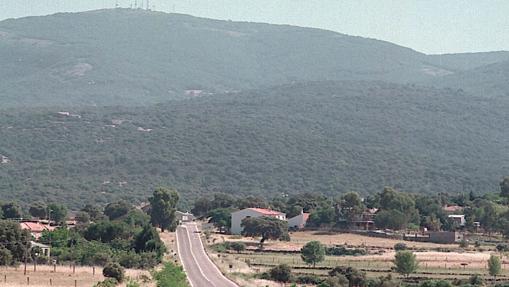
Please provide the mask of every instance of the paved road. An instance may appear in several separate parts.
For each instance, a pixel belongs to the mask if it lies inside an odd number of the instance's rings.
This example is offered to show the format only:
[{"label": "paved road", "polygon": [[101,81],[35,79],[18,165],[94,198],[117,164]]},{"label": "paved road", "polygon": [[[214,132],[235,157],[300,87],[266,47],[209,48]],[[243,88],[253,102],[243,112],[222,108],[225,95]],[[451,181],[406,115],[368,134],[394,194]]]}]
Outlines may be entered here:
[{"label": "paved road", "polygon": [[192,223],[188,223],[178,227],[176,233],[178,253],[189,281],[192,287],[239,287],[224,276],[210,259],[206,253],[200,238],[196,224]]}]

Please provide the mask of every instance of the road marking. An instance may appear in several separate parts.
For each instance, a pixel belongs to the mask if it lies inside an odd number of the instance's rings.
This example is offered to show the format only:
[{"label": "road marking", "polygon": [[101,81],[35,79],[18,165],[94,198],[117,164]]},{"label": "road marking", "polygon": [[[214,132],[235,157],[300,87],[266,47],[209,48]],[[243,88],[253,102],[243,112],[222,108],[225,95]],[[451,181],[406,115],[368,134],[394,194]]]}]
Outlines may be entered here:
[{"label": "road marking", "polygon": [[[201,250],[205,253],[205,257],[216,270],[220,276],[221,277],[227,281],[233,286],[238,287],[238,285],[224,275],[213,261],[211,260],[206,252],[202,242],[201,238],[198,233],[195,234],[198,234],[198,240],[200,244],[202,249]],[[194,223],[190,224],[194,226],[196,231],[198,231],[196,224],[197,223]],[[186,227],[186,231],[188,231],[187,229]],[[198,264],[199,266],[199,263]]]},{"label": "road marking", "polygon": [[[187,273],[186,268],[184,262],[181,257],[181,253],[180,246],[178,238],[179,237],[178,232],[178,230],[177,229],[176,236],[177,249],[178,257],[179,259],[182,264],[183,269],[186,274],[188,274],[188,271]],[[187,276],[189,280],[188,280],[191,287],[195,287],[194,286],[191,279],[189,279],[189,276]]]},{"label": "road marking", "polygon": [[[211,285],[211,286],[215,286],[205,274],[202,269],[199,263],[194,254],[190,237],[189,232],[187,228],[187,226],[182,226],[186,231],[187,239],[189,243],[189,248],[191,255],[197,266],[199,270],[202,275]],[[208,259],[208,256],[207,257]]]}]

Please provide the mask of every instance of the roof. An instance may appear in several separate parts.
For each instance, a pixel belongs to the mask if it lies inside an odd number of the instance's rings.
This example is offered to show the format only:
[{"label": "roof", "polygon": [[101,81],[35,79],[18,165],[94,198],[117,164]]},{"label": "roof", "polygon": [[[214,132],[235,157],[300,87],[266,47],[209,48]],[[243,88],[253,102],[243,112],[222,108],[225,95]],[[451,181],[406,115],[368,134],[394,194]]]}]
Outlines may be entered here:
[{"label": "roof", "polygon": [[45,230],[54,230],[54,227],[50,226],[37,222],[21,222],[20,225],[21,229],[26,229],[30,231],[31,232],[42,232]]},{"label": "roof", "polygon": [[442,209],[447,212],[451,212],[462,211],[463,209],[463,207],[456,205],[447,205],[442,208]]},{"label": "roof", "polygon": [[266,216],[273,216],[280,215],[284,215],[284,213],[276,211],[270,209],[260,208],[245,208],[245,209],[233,212],[232,213],[232,214],[245,210],[249,210],[257,212]]},{"label": "roof", "polygon": [[310,215],[310,213],[301,213],[289,219],[290,220],[294,218],[296,218],[300,216],[302,216],[304,221],[306,222],[308,219]]},{"label": "roof", "polygon": [[260,213],[266,215],[280,215],[284,213],[276,211],[270,209],[258,208],[247,208],[249,209]]}]

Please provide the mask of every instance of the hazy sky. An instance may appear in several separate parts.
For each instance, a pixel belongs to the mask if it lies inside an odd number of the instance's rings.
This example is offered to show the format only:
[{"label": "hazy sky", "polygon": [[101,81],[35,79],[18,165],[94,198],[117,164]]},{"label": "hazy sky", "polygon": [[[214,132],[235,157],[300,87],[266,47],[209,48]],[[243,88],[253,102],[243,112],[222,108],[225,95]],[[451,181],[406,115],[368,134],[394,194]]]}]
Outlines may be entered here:
[{"label": "hazy sky", "polygon": [[[182,13],[211,18],[274,23],[323,28],[347,34],[386,40],[427,53],[446,53],[509,50],[509,0],[351,0],[347,1],[341,0],[149,0],[150,7],[161,11]],[[43,15],[66,11],[81,11],[94,9],[115,7],[117,1],[121,7],[129,7],[135,3],[146,5],[146,0],[0,0],[0,19],[12,18],[33,15]]]}]

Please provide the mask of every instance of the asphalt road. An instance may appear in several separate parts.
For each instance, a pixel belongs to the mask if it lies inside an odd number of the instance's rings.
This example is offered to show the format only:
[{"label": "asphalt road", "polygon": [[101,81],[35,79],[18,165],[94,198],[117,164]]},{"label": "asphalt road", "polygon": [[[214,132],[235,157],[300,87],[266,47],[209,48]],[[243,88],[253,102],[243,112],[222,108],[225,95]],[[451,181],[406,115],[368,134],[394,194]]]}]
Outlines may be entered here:
[{"label": "asphalt road", "polygon": [[192,223],[188,223],[178,227],[176,233],[178,253],[189,281],[192,287],[239,287],[237,285],[225,277],[211,260],[206,253],[200,238],[196,224]]}]

